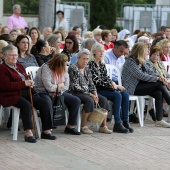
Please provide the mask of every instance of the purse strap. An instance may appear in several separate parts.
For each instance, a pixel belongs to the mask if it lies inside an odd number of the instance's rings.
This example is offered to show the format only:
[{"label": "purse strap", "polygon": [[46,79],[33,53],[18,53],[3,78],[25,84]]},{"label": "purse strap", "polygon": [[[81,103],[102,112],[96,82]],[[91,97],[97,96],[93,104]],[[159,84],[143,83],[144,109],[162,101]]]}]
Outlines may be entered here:
[{"label": "purse strap", "polygon": [[96,105],[96,108],[101,108],[98,102]]},{"label": "purse strap", "polygon": [[54,84],[57,85],[56,93],[56,97],[58,94],[58,86],[56,81],[57,77],[57,76],[56,72],[52,71],[54,79]]}]

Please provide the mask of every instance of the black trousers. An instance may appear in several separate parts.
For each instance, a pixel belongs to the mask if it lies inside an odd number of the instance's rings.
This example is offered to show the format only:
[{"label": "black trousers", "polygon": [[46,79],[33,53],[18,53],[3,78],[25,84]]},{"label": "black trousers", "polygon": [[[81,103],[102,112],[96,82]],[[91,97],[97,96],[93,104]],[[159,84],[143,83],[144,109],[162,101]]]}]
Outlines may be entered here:
[{"label": "black trousers", "polygon": [[[77,125],[77,117],[79,113],[80,115],[79,111],[81,103],[80,99],[77,97],[70,94],[66,92],[65,91],[62,95],[64,96],[64,102],[67,107],[69,113],[68,124],[69,125]],[[51,112],[50,111],[51,115],[49,116],[51,116],[51,120],[53,120],[53,110],[52,106],[53,104],[51,98],[48,93],[39,93],[39,95],[43,98],[47,100],[48,104],[49,107]]]},{"label": "black trousers", "polygon": [[170,105],[170,96],[168,91],[166,87],[167,86],[164,86],[162,82],[159,81],[155,82],[148,82],[140,81],[136,87],[134,94],[135,95],[143,96],[144,95],[149,95],[154,98],[155,98],[156,115],[156,120],[160,121],[161,119],[162,121],[163,115],[163,98],[165,99],[168,105]]},{"label": "black trousers", "polygon": [[[33,128],[32,119],[32,111],[31,106],[30,99],[29,88],[22,90],[22,95],[19,99],[17,104],[13,105],[15,106],[19,108],[20,108],[22,119],[24,130],[31,129]],[[47,101],[39,96],[40,95],[34,94],[36,95],[32,95],[33,102],[33,106],[38,110],[40,111],[40,115],[42,123],[42,130],[48,130],[52,128],[52,123],[50,113],[50,109]]]},{"label": "black trousers", "polygon": [[[85,113],[93,112],[95,105],[94,101],[89,95],[78,93],[73,93],[73,95],[77,96],[81,101],[81,102],[83,105],[83,109]],[[98,94],[99,102],[100,107],[106,109],[109,113],[111,109],[110,110],[109,104],[106,97],[102,96],[103,95]]]}]

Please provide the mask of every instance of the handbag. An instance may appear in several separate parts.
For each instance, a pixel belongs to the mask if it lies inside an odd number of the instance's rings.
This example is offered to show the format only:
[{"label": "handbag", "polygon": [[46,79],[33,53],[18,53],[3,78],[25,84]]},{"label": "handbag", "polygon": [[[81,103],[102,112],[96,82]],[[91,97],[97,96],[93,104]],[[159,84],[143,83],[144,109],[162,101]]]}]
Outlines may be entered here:
[{"label": "handbag", "polygon": [[93,122],[95,122],[101,124],[106,116],[108,115],[108,111],[105,109],[100,107],[99,104],[96,104],[96,109],[95,107],[93,112],[91,112],[91,113],[88,117],[88,119],[86,120]]},{"label": "handbag", "polygon": [[[62,96],[62,95],[58,93],[58,87],[57,85],[56,94],[56,95],[53,101],[53,126],[64,125],[66,125],[66,109],[64,101],[64,96]],[[53,71],[54,79],[55,85],[56,83],[56,75]]]},{"label": "handbag", "polygon": [[58,89],[58,87],[56,91],[56,96],[53,103],[53,125],[56,126],[62,125],[66,125],[66,114],[65,116],[66,112],[66,108],[64,102],[64,96],[60,95],[57,95]]}]

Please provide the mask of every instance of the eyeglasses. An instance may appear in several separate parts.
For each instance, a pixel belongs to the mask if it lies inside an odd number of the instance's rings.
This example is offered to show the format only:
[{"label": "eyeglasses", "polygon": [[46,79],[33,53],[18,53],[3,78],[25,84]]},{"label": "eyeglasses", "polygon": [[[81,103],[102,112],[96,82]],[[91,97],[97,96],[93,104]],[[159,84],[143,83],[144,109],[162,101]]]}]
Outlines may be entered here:
[{"label": "eyeglasses", "polygon": [[66,42],[66,44],[73,44],[73,42]]},{"label": "eyeglasses", "polygon": [[14,57],[18,57],[18,54],[9,54],[6,56]]}]

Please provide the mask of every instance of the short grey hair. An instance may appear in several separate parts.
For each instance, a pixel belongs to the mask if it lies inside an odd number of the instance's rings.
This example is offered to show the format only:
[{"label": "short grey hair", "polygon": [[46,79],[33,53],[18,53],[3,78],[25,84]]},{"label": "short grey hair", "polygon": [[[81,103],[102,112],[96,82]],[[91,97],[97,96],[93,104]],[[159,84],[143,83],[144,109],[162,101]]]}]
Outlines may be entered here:
[{"label": "short grey hair", "polygon": [[78,53],[77,59],[78,57],[79,59],[82,55],[83,54],[90,55],[90,51],[89,50],[84,48],[85,49],[81,49]]},{"label": "short grey hair", "polygon": [[148,40],[150,39],[146,36],[142,36],[138,38],[138,42],[145,42],[143,41]]},{"label": "short grey hair", "polygon": [[13,4],[13,10],[17,8],[17,7],[21,7],[20,6],[19,4],[15,4],[14,6]]},{"label": "short grey hair", "polygon": [[59,38],[59,36],[55,34],[53,34],[50,36],[49,37],[47,40],[50,46],[52,46]]},{"label": "short grey hair", "polygon": [[58,30],[62,32],[66,31],[66,28],[61,26],[61,27],[58,28]]},{"label": "short grey hair", "polygon": [[18,48],[16,46],[12,45],[8,45],[2,49],[2,51],[3,55],[7,56],[8,55],[8,51],[14,50],[17,51],[18,54]]},{"label": "short grey hair", "polygon": [[91,38],[89,38],[85,39],[82,43],[82,48],[86,48],[88,45],[89,44],[95,44],[95,40]]}]

